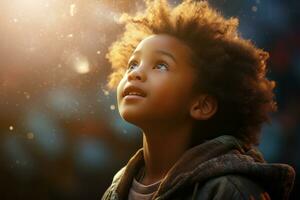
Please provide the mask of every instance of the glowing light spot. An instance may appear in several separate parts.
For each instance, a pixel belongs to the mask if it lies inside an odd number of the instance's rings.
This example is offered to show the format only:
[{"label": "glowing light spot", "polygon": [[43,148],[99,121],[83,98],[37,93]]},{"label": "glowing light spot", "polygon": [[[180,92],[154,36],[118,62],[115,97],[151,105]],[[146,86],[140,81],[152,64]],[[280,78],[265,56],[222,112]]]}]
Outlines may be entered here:
[{"label": "glowing light spot", "polygon": [[252,6],[252,10],[253,12],[257,12],[258,8],[257,6]]},{"label": "glowing light spot", "polygon": [[70,16],[74,16],[75,15],[77,11],[76,6],[75,4],[71,4],[70,7]]},{"label": "glowing light spot", "polygon": [[115,105],[111,105],[110,108],[111,110],[115,110]]},{"label": "glowing light spot", "polygon": [[28,132],[30,133],[27,133],[27,139],[31,139],[29,140],[34,139],[34,134],[32,132]]},{"label": "glowing light spot", "polygon": [[98,56],[100,53],[101,55],[101,51],[97,51]]},{"label": "glowing light spot", "polygon": [[103,92],[105,96],[108,96],[109,95],[109,91],[108,91],[104,89],[102,89]]},{"label": "glowing light spot", "polygon": [[77,57],[75,61],[75,69],[77,73],[81,74],[85,74],[89,72],[90,70],[90,68],[89,63],[87,59],[82,57],[81,58]]},{"label": "glowing light spot", "polygon": [[23,92],[24,95],[26,99],[30,99],[31,97],[29,93],[25,91],[26,92]]},{"label": "glowing light spot", "polygon": [[13,126],[9,126],[9,130],[12,131],[14,130],[14,127]]},{"label": "glowing light spot", "polygon": [[17,17],[16,19],[15,17],[13,20],[14,23],[17,23],[18,21]]},{"label": "glowing light spot", "polygon": [[68,38],[72,38],[73,36],[73,34],[68,34],[67,36]]}]

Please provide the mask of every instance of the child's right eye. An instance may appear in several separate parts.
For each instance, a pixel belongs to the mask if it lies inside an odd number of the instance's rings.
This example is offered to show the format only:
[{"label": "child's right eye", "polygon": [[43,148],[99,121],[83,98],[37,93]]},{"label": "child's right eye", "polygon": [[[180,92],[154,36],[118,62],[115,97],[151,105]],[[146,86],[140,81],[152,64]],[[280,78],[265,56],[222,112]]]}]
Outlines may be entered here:
[{"label": "child's right eye", "polygon": [[129,71],[133,69],[138,66],[138,63],[135,61],[131,61],[128,65],[127,71],[128,69]]}]

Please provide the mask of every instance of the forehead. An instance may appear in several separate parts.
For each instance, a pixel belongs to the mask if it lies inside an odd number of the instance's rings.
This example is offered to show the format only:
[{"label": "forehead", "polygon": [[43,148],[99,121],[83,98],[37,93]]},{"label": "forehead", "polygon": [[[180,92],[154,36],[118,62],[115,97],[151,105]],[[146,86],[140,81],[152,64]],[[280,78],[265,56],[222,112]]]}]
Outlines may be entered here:
[{"label": "forehead", "polygon": [[186,44],[174,37],[169,35],[163,34],[159,34],[161,35],[153,35],[149,36],[141,41],[136,48],[133,53],[137,52],[140,53],[142,52],[149,53],[157,51],[162,51],[167,52],[173,55],[174,57],[179,58],[184,60],[188,59],[189,54],[191,50],[190,49]]}]

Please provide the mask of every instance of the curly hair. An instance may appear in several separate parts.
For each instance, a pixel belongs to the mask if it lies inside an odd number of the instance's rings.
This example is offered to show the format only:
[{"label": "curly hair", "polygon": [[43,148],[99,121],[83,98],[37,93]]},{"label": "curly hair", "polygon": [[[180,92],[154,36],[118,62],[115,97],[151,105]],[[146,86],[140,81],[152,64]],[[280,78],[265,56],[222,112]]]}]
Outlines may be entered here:
[{"label": "curly hair", "polygon": [[[190,56],[192,63],[192,67],[196,69],[198,78],[195,84],[195,88],[199,91],[215,96],[218,101],[218,110],[216,114],[208,120],[197,122],[197,129],[205,130],[207,134],[213,137],[222,134],[230,134],[241,139],[249,144],[253,144],[257,145],[259,142],[259,134],[263,123],[270,122],[270,118],[269,113],[276,111],[277,107],[274,98],[273,90],[275,86],[275,82],[267,79],[266,76],[267,69],[266,64],[269,54],[261,49],[255,47],[251,41],[242,38],[237,30],[238,24],[238,18],[232,18],[226,19],[216,10],[211,8],[206,1],[198,1],[186,0],[174,7],[168,4],[167,0],[145,0],[146,8],[145,12],[139,12],[132,16],[126,13],[121,16],[120,22],[125,24],[125,30],[118,40],[113,43],[105,57],[112,63],[112,73],[110,74],[107,86],[111,89],[115,88],[125,73],[127,62],[131,54],[140,41],[149,36],[155,34],[168,34],[175,37],[189,46],[193,53]],[[195,137],[203,133],[194,134]]]}]

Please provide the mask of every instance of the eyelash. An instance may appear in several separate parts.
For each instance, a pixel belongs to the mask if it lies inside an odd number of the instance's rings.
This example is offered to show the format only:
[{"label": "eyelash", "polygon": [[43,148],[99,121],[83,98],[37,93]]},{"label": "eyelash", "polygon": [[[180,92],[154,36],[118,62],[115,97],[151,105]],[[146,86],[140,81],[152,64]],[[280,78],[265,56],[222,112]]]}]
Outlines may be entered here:
[{"label": "eyelash", "polygon": [[[169,68],[168,64],[166,64],[166,63],[162,61],[158,61],[155,65],[156,66],[163,64],[168,72]],[[132,64],[137,64],[135,65],[139,64],[135,61],[131,61],[128,65],[127,70],[133,69],[131,68]]]}]

